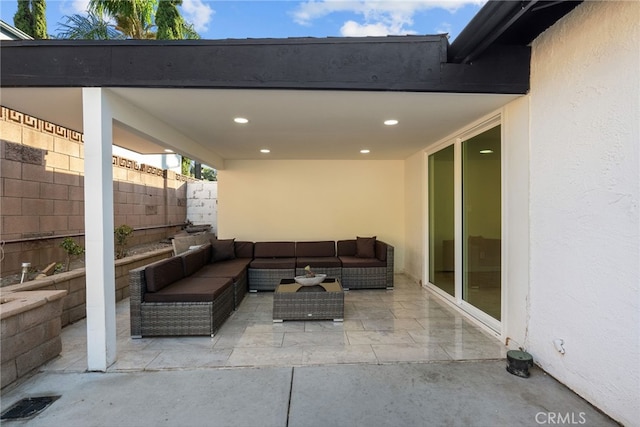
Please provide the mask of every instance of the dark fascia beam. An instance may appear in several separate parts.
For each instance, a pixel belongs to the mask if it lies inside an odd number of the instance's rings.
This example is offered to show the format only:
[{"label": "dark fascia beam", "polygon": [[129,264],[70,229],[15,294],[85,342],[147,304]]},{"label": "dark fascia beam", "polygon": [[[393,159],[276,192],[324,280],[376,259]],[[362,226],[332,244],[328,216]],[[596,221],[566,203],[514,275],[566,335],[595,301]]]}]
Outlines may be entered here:
[{"label": "dark fascia beam", "polygon": [[451,45],[449,51],[449,62],[467,64],[475,61],[483,55],[485,51],[498,45],[511,45],[528,46],[535,38],[558,20],[575,8],[583,0],[546,0],[506,1],[490,0],[469,23]]},{"label": "dark fascia beam", "polygon": [[54,40],[6,42],[0,50],[0,87],[128,87],[238,89],[300,89],[471,93],[525,94],[529,87],[529,50],[525,47],[516,52],[512,49],[490,55],[472,66],[446,67],[448,43],[445,35],[428,36],[374,37],[365,38],[208,40],[186,41],[119,41],[97,42],[59,41]]},{"label": "dark fascia beam", "polygon": [[454,63],[470,63],[480,56],[490,46],[512,25],[523,15],[537,3],[537,0],[529,1],[512,1],[490,0],[472,19],[454,41],[451,45],[449,51],[449,62]]}]

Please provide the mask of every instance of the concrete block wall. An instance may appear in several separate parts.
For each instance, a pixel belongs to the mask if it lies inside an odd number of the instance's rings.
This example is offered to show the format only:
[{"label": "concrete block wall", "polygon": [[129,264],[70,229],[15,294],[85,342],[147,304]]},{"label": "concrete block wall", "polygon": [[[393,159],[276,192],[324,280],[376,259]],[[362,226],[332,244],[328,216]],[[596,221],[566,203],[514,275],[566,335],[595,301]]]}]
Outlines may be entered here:
[{"label": "concrete block wall", "polygon": [[60,354],[62,347],[60,334],[61,330],[61,321],[60,317],[65,291],[37,291],[35,292],[18,292],[2,296],[1,333],[1,387],[3,388],[28,374],[43,364]]},{"label": "concrete block wall", "polygon": [[210,225],[212,232],[217,234],[217,209],[218,183],[214,181],[200,181],[198,182],[191,182],[187,184],[187,218],[195,225]]},{"label": "concrete block wall", "polygon": [[[0,107],[0,202],[1,206],[0,239],[3,243],[2,275],[18,273],[22,262],[30,262],[33,267],[43,267],[52,262],[62,262],[66,256],[59,245],[64,237],[73,237],[79,244],[84,245],[84,147],[82,134],[4,107]],[[193,179],[175,173],[115,156],[113,160],[114,190],[114,226],[128,224],[136,230],[128,244],[133,245],[160,240],[176,233],[187,220],[186,184]]]},{"label": "concrete block wall", "polygon": [[[27,282],[2,288],[2,295],[10,295],[14,293],[32,291],[44,291],[59,290],[66,291],[66,296],[62,299],[61,326],[63,327],[86,317],[86,270],[82,268]],[[115,261],[115,296],[117,302],[129,297],[129,270],[134,269],[172,256],[173,252],[171,247],[129,257]]]}]

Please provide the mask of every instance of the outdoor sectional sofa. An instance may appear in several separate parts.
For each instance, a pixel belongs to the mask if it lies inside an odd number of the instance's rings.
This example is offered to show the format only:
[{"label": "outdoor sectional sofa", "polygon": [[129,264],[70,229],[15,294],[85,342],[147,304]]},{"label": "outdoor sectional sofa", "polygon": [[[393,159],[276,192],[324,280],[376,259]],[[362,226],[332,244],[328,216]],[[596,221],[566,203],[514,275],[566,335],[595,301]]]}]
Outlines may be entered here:
[{"label": "outdoor sectional sofa", "polygon": [[308,264],[315,273],[324,273],[331,277],[340,279],[344,289],[380,288],[393,289],[394,247],[373,237],[337,241],[297,242],[256,242],[254,248],[254,258],[248,269],[249,292],[273,291],[282,279],[304,274],[304,269]]},{"label": "outdoor sectional sofa", "polygon": [[130,302],[131,334],[134,339],[144,336],[199,335],[213,335],[242,300],[247,292],[247,268],[252,259],[253,242],[234,242],[234,240],[220,240],[169,258],[130,271]]},{"label": "outdoor sectional sofa", "polygon": [[273,291],[281,280],[304,274],[304,269],[308,265],[317,273],[325,273],[330,277],[340,279],[344,289],[379,288],[393,289],[394,247],[373,237],[339,241],[295,242],[248,242],[212,239],[208,243],[171,257],[130,271],[130,314],[132,339],[148,336],[197,335],[213,335],[239,305],[247,291]]}]

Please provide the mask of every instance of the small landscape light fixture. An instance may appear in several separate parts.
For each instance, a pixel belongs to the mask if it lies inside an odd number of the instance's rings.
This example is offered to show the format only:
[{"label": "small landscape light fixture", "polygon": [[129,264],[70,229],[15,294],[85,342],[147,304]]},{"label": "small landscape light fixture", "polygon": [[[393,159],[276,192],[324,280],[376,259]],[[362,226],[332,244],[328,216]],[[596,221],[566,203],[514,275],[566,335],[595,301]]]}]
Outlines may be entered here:
[{"label": "small landscape light fixture", "polygon": [[399,123],[398,120],[394,119],[389,119],[384,121],[384,125],[389,126],[393,126],[398,124]]},{"label": "small landscape light fixture", "polygon": [[261,149],[260,151],[261,153],[266,154],[270,153],[270,149]]},{"label": "small landscape light fixture", "polygon": [[494,151],[490,149],[484,149],[479,151],[481,155],[482,154],[492,154]]},{"label": "small landscape light fixture", "polygon": [[234,122],[240,124],[246,124],[250,121],[249,120],[243,117],[236,117],[235,119],[234,117]]},{"label": "small landscape light fixture", "polygon": [[507,363],[506,370],[510,373],[520,377],[527,378],[530,377],[529,368],[533,366],[533,357],[528,353],[524,351],[520,350],[509,350],[507,353]]},{"label": "small landscape light fixture", "polygon": [[370,152],[370,150],[368,149],[364,149],[360,150],[360,153],[363,154],[369,154]]}]

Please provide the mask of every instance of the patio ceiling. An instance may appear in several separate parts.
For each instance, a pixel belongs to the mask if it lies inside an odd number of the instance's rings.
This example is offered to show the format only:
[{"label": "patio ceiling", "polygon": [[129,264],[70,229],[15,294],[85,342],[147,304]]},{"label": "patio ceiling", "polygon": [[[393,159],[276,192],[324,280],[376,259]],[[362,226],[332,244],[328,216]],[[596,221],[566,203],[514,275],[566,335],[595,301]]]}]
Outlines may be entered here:
[{"label": "patio ceiling", "polygon": [[[172,127],[198,144],[226,159],[339,159],[402,160],[415,153],[430,143],[499,108],[520,95],[493,94],[475,94],[302,90],[136,88],[108,88],[120,97]],[[82,90],[78,88],[3,88],[1,104],[48,121],[82,132]],[[116,123],[114,130],[114,144],[145,154],[164,153],[164,148],[180,149],[164,142],[151,139]],[[232,120],[239,116],[248,118],[249,124],[239,125]],[[395,119],[400,122],[395,126],[384,126],[385,119]],[[359,153],[362,148],[372,150],[366,157]],[[272,151],[266,155],[260,152],[263,147]],[[196,159],[206,164],[208,159]]]}]

